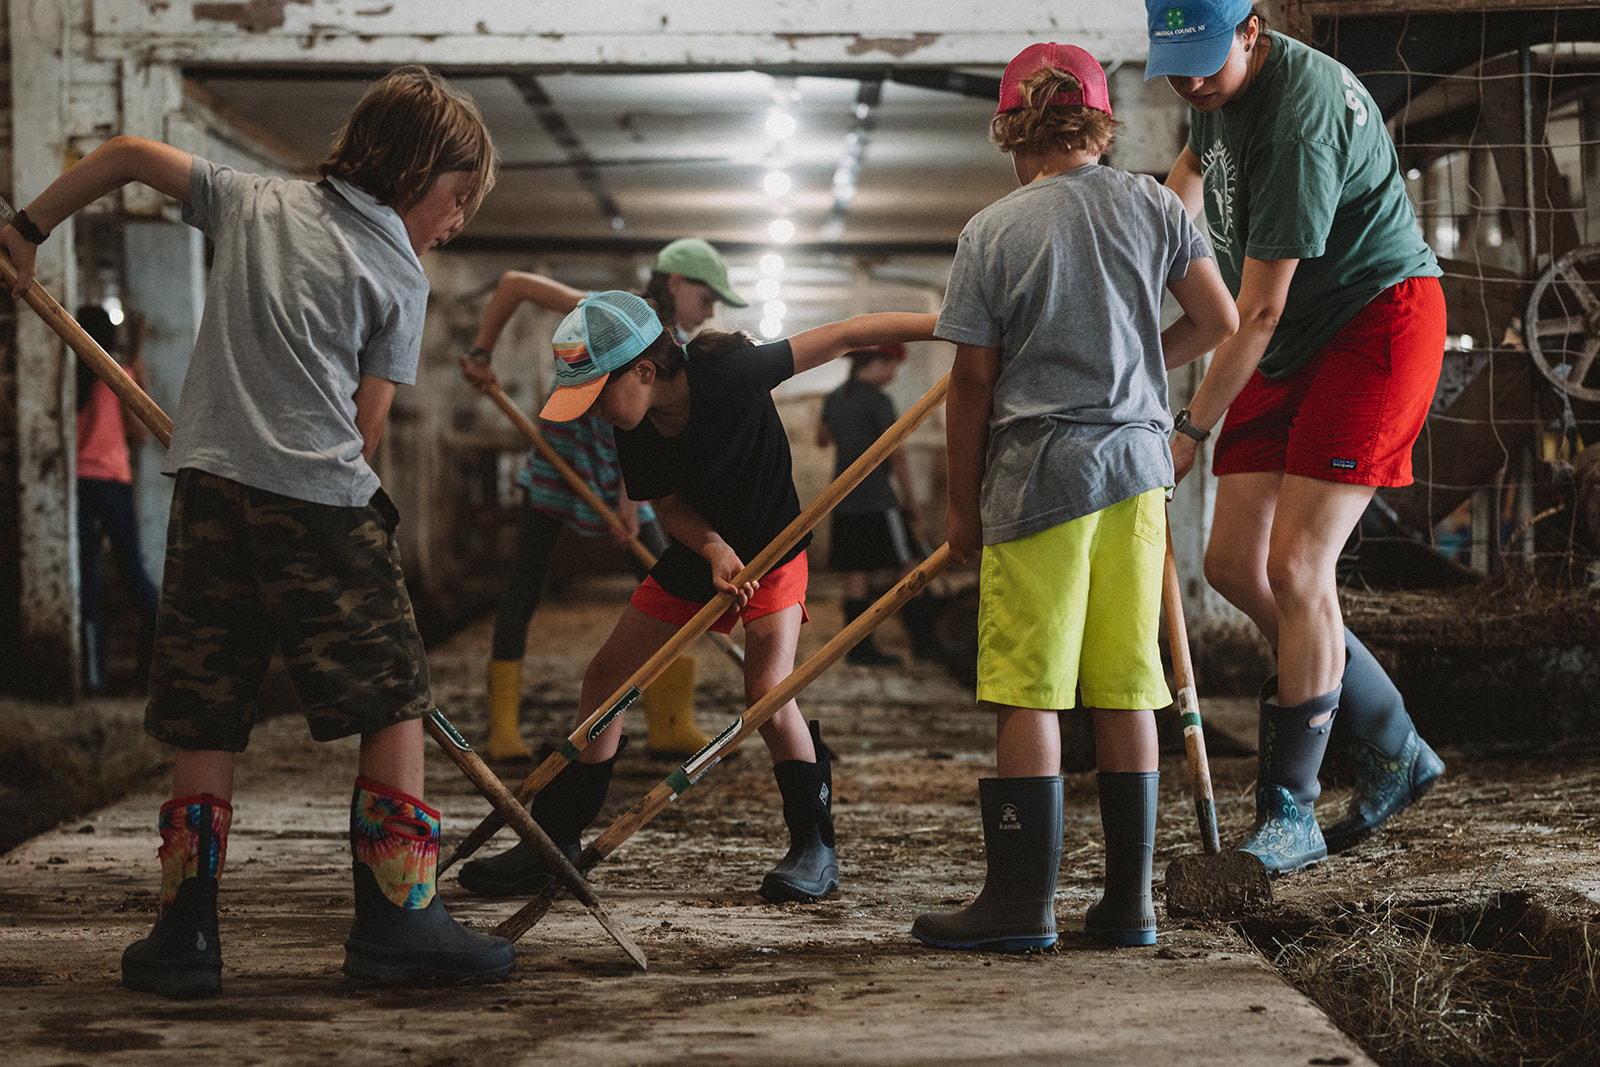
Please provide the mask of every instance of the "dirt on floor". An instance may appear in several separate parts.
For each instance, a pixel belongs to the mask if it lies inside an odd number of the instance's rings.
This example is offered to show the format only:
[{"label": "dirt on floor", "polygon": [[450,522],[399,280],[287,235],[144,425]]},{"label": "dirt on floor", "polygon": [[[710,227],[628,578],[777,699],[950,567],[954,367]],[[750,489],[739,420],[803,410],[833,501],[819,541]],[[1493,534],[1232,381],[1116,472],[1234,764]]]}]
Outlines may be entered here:
[{"label": "dirt on floor", "polygon": [[[1505,1062],[1467,1056],[1430,1033],[1421,1043],[1441,1056],[1393,1049],[1381,1032],[1340,1035],[1319,1011],[1259,981],[1263,955],[1311,989],[1295,965],[1325,931],[1383,924],[1474,947],[1480,927],[1521,930],[1520,954],[1583,953],[1600,921],[1600,752],[1591,744],[1492,746],[1436,741],[1448,770],[1434,792],[1378,835],[1322,865],[1275,881],[1275,903],[1241,923],[1169,919],[1160,905],[1161,943],[1153,950],[1093,951],[1081,933],[1082,911],[1097,898],[1104,857],[1093,773],[1069,772],[1058,911],[1064,934],[1059,950],[1028,956],[975,956],[922,949],[907,934],[917,913],[964,904],[984,880],[976,779],[993,773],[993,719],[975,710],[967,687],[939,667],[865,668],[837,665],[800,697],[836,757],[833,788],[845,891],[817,905],[763,905],[755,890],[786,844],[771,766],[759,742],[717,765],[592,873],[596,893],[652,959],[649,975],[639,977],[594,920],[568,899],[519,942],[519,967],[508,984],[446,994],[367,990],[336,979],[351,902],[341,809],[354,765],[353,744],[311,745],[297,718],[269,720],[242,761],[222,907],[227,990],[246,993],[196,1005],[131,998],[116,986],[119,950],[148,926],[156,885],[154,813],[162,788],[66,824],[0,859],[0,983],[11,1006],[0,1010],[19,1063],[79,1063],[103,1053],[228,1055],[234,1062],[474,1062],[530,1056],[620,1062],[1177,1062],[1345,1063],[1378,1062]],[[552,742],[569,733],[583,667],[614,621],[626,588],[600,583],[548,601],[537,616],[524,672],[523,733],[530,743]],[[1253,813],[1254,715],[1252,702],[1202,694],[1223,842],[1241,841]],[[487,619],[430,652],[439,705],[470,740],[484,738]],[[1200,848],[1183,753],[1175,732],[1164,758],[1155,870]],[[697,648],[697,718],[708,731],[736,715],[741,687],[734,663],[705,642]],[[445,812],[446,851],[488,808],[449,761],[430,754],[427,796]],[[668,775],[675,765],[646,756],[642,722],[629,721],[634,743],[621,757],[602,828]],[[1528,1062],[1563,1062],[1561,1048],[1590,1050],[1596,1010],[1584,1021],[1550,1022],[1520,1047]],[[446,873],[440,885],[453,912],[476,927],[492,929],[515,905],[471,898]],[[821,592],[802,637],[802,660],[839,629],[838,611]],[[1470,1010],[1491,1033],[1517,1026],[1445,991],[1426,1009],[1447,1023]],[[1388,1025],[1330,1005],[1334,1023],[1371,1030]],[[879,644],[905,655],[905,633],[891,620]],[[1341,809],[1345,794],[1332,785],[1319,806],[1325,817]],[[529,768],[496,767],[514,785]],[[1176,997],[1162,983],[1187,973]]]}]

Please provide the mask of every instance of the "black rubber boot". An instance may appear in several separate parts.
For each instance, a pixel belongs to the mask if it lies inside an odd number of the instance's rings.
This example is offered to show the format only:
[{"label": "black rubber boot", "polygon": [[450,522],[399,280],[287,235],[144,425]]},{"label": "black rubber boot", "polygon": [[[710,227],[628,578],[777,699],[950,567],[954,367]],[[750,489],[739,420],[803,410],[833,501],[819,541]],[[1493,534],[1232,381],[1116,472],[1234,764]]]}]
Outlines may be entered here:
[{"label": "black rubber boot", "polygon": [[1444,764],[1417,732],[1396,686],[1365,646],[1346,628],[1347,663],[1343,676],[1338,724],[1330,739],[1330,747],[1353,771],[1353,791],[1345,816],[1324,832],[1329,850],[1338,851],[1353,845],[1428,792],[1444,771]]},{"label": "black rubber boot", "polygon": [[1062,850],[1062,776],[979,779],[987,871],[984,886],[973,903],[961,911],[922,914],[913,923],[912,934],[924,944],[941,948],[1019,952],[1047,948],[1057,941],[1054,901]]},{"label": "black rubber boot", "polygon": [[938,624],[942,602],[928,591],[924,591],[902,605],[899,614],[902,622],[911,640],[913,660],[920,662],[946,662],[951,658],[952,652],[939,635]]},{"label": "black rubber boot", "polygon": [[[599,814],[605,801],[616,760],[615,756],[599,763],[570,762],[531,802],[530,813],[549,838],[575,862],[581,852],[580,834]],[[457,879],[461,886],[476,895],[488,897],[533,896],[547,888],[555,878],[529,843],[519,841],[514,847],[492,857],[470,861],[462,866]]]},{"label": "black rubber boot", "polygon": [[1121,946],[1150,945],[1156,942],[1157,927],[1151,891],[1153,849],[1158,799],[1159,773],[1105,772],[1096,774],[1106,855],[1105,889],[1102,899],[1088,909],[1084,928],[1090,937]]},{"label": "black rubber boot", "polygon": [[[885,652],[876,645],[873,634],[869,633],[845,653],[846,664],[865,666],[903,666],[902,661],[897,657]],[[845,626],[847,626],[872,606],[872,602],[865,599],[847,598],[843,604]]]},{"label": "black rubber boot", "polygon": [[[171,900],[165,903],[149,936],[125,949],[121,963],[123,985],[132,990],[155,993],[173,999],[196,999],[215,996],[221,989],[221,957],[217,907],[219,878],[226,847],[226,828],[231,818],[231,807],[216,798],[205,795],[167,802],[161,813],[163,882],[178,885]],[[218,834],[216,813],[221,813],[222,832]],[[190,862],[194,863],[194,874],[184,877]]]},{"label": "black rubber boot", "polygon": [[[1261,692],[1256,818],[1248,839],[1240,848],[1259,857],[1270,874],[1287,873],[1326,859],[1328,848],[1312,809],[1321,789],[1318,774],[1341,697],[1339,688],[1296,706],[1283,707],[1271,701],[1277,695],[1277,676],[1267,680]],[[1329,717],[1318,725],[1312,723],[1325,714]]]},{"label": "black rubber boot", "polygon": [[422,987],[499,981],[507,976],[515,964],[511,941],[464,928],[450,916],[436,890],[439,816],[415,798],[361,778],[352,800],[351,835],[355,919],[345,946],[344,973],[358,979],[391,986]]},{"label": "black rubber boot", "polygon": [[760,890],[761,897],[771,902],[813,902],[835,892],[840,884],[831,809],[831,764],[816,721],[809,724],[817,759],[815,763],[787,760],[774,764],[774,774],[782,796],[784,819],[790,833],[790,847],[784,858],[764,877]]}]

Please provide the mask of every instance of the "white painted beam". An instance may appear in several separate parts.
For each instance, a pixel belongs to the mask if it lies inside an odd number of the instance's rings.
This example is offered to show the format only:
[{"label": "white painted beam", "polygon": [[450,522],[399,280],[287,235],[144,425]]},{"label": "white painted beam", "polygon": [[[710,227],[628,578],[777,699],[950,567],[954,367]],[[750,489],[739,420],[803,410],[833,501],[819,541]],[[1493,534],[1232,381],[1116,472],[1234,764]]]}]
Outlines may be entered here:
[{"label": "white painted beam", "polygon": [[160,3],[143,0],[95,0],[92,27],[97,56],[150,62],[386,66],[414,60],[451,68],[513,65],[575,68],[620,65],[651,67],[778,67],[796,65],[1002,65],[1030,42],[1056,40],[1079,44],[1105,62],[1143,61],[1147,49],[1142,5],[1129,1],[1072,5],[1030,0],[909,5],[855,0],[793,0],[755,4],[744,0],[594,0],[581,4],[463,0],[445,4],[422,0],[382,3],[342,0],[257,0],[251,3]]}]

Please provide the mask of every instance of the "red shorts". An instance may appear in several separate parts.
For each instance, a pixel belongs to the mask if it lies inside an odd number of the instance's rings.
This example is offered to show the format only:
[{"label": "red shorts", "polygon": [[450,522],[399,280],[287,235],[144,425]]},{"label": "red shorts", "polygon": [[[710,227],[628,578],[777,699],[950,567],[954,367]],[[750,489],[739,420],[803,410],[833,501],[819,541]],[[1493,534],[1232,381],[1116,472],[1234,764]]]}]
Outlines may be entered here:
[{"label": "red shorts", "polygon": [[[730,633],[736,621],[750,621],[785,609],[796,604],[801,606],[801,622],[809,620],[804,604],[808,580],[807,553],[801,552],[798,556],[763,576],[755,593],[743,609],[730,609],[709,628],[724,635]],[[637,588],[630,599],[632,606],[652,618],[682,627],[704,608],[704,603],[678,597],[668,592],[652,578],[646,577]]]},{"label": "red shorts", "polygon": [[1214,448],[1213,473],[1219,475],[1276,471],[1325,481],[1384,487],[1412,484],[1412,449],[1432,403],[1441,369],[1445,334],[1445,304],[1438,278],[1416,277],[1398,283],[1378,295],[1332,336],[1307,365],[1286,379],[1272,380],[1256,372],[1229,408]]}]

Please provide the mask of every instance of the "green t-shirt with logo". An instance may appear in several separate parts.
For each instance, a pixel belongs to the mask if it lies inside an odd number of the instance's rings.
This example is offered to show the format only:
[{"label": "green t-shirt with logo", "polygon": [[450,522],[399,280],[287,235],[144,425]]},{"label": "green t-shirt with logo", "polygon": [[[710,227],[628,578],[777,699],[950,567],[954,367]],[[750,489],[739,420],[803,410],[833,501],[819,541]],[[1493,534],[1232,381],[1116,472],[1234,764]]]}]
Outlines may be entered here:
[{"label": "green t-shirt with logo", "polygon": [[1261,260],[1299,259],[1281,318],[1260,365],[1263,375],[1284,379],[1306,364],[1336,331],[1381,292],[1406,278],[1441,275],[1435,255],[1425,242],[1403,183],[1396,150],[1376,106],[1358,79],[1335,60],[1281,34],[1269,32],[1270,52],[1254,81],[1243,95],[1214,113],[1192,112],[1188,146],[1201,161],[1206,221],[1219,268],[1231,292],[1239,293],[1245,257]]}]

